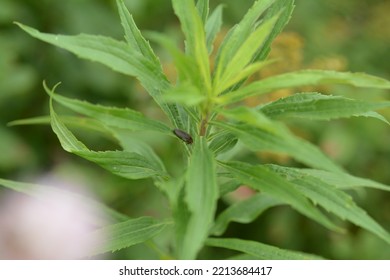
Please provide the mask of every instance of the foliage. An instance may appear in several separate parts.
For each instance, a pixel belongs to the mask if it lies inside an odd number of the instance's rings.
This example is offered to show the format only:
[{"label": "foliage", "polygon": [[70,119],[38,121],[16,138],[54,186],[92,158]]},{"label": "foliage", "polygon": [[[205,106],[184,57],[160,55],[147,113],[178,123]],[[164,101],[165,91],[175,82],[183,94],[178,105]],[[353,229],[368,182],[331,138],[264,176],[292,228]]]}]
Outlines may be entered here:
[{"label": "foliage", "polygon": [[[339,84],[365,88],[390,89],[390,81],[360,73],[308,70],[286,73],[248,83],[246,79],[273,62],[267,59],[272,42],[289,20],[294,6],[294,0],[277,0],[255,1],[242,20],[229,31],[219,47],[213,43],[222,25],[222,9],[220,5],[210,14],[208,0],[199,0],[195,6],[194,0],[172,0],[174,11],[180,21],[185,40],[184,53],[168,35],[151,32],[147,33],[148,38],[165,47],[172,57],[176,67],[177,79],[175,83],[170,83],[157,56],[146,39],[140,32],[122,0],[116,0],[126,41],[119,41],[108,37],[82,34],[74,36],[48,34],[19,23],[20,27],[31,36],[69,51],[81,58],[98,62],[117,72],[136,78],[166,115],[169,124],[149,118],[132,109],[103,106],[64,97],[56,93],[56,86],[51,89],[44,83],[44,88],[50,98],[50,123],[64,150],[97,164],[114,174],[129,179],[150,178],[167,198],[172,214],[169,220],[160,221],[149,217],[121,220],[97,231],[108,231],[111,235],[105,244],[97,245],[96,253],[103,253],[121,249],[154,239],[170,228],[176,236],[164,247],[164,256],[183,259],[196,259],[204,246],[232,249],[256,258],[295,259],[318,258],[313,255],[285,250],[255,241],[209,237],[222,235],[230,222],[250,223],[267,209],[280,205],[287,205],[306,217],[335,232],[344,231],[336,217],[366,229],[390,245],[390,234],[357,205],[347,190],[351,188],[369,187],[389,191],[389,187],[372,181],[351,176],[318,147],[293,133],[283,121],[290,119],[327,120],[354,117],[371,117],[387,122],[385,118],[373,110],[389,107],[390,101],[365,101],[313,92],[299,93],[253,107],[244,107],[240,102],[250,97],[269,94],[278,89],[310,85]],[[164,160],[146,143],[135,141],[130,145],[123,144],[126,133],[147,131],[158,137],[162,135],[173,137],[172,129],[179,129],[191,135],[193,143],[189,144],[179,140],[186,160],[182,174],[174,174],[165,167]],[[92,151],[68,129],[66,119],[58,115],[54,108],[54,101],[83,116],[78,118],[82,127],[86,121],[117,140],[122,147],[123,151]],[[283,154],[308,167],[300,169],[276,165],[239,161],[239,155],[242,150]],[[243,184],[256,192],[245,201],[233,204],[221,213],[217,213],[217,201]],[[0,181],[3,186],[14,188],[11,181]]]}]

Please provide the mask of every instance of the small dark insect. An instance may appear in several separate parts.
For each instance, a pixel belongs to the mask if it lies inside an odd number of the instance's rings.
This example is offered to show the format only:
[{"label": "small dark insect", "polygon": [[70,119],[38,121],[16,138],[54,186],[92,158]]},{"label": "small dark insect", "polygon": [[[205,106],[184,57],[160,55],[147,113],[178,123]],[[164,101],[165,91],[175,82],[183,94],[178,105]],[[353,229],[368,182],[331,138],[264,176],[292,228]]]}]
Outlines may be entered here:
[{"label": "small dark insect", "polygon": [[179,129],[175,128],[174,130],[173,128],[173,133],[179,138],[188,144],[192,144],[193,142],[193,140],[191,136],[187,133]]}]

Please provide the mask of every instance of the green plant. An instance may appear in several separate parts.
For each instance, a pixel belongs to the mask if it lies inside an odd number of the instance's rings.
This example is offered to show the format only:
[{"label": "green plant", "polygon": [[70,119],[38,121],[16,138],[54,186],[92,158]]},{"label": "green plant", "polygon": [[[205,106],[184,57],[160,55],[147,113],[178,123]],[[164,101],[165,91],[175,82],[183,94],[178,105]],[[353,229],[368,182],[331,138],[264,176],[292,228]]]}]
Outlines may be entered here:
[{"label": "green plant", "polygon": [[[185,51],[180,50],[169,36],[152,32],[146,34],[148,38],[164,47],[172,55],[177,71],[177,83],[172,85],[163,73],[161,64],[148,42],[139,31],[122,0],[116,0],[125,34],[125,41],[118,41],[107,37],[87,35],[70,36],[46,34],[18,23],[21,28],[34,37],[67,50],[85,59],[99,62],[122,74],[136,77],[166,115],[170,124],[151,119],[134,110],[101,106],[61,96],[44,84],[45,90],[50,97],[50,123],[64,150],[96,163],[116,175],[130,179],[151,178],[156,186],[165,194],[173,216],[163,221],[148,217],[130,218],[111,210],[107,210],[116,222],[93,233],[110,232],[109,240],[96,246],[95,254],[117,250],[141,243],[157,238],[162,231],[173,228],[174,236],[161,256],[183,259],[195,259],[203,246],[220,247],[241,252],[240,258],[285,259],[319,258],[313,255],[285,250],[257,242],[232,238],[209,237],[222,235],[231,221],[249,223],[268,208],[279,205],[288,205],[303,215],[333,231],[342,231],[334,216],[348,221],[369,231],[390,244],[390,234],[355,203],[347,191],[354,188],[369,187],[389,191],[390,187],[373,181],[352,176],[330,159],[316,146],[292,133],[283,121],[292,118],[314,120],[327,120],[357,116],[371,117],[387,122],[376,110],[390,106],[390,101],[370,102],[312,92],[299,93],[252,108],[241,106],[239,102],[249,97],[264,95],[282,88],[337,83],[360,87],[390,89],[390,82],[367,74],[311,70],[292,72],[246,83],[247,78],[272,62],[266,59],[272,41],[288,22],[293,9],[293,0],[272,0],[256,1],[240,22],[231,29],[218,49],[214,50],[214,40],[222,25],[222,6],[218,6],[209,16],[208,0],[199,0],[195,6],[194,0],[172,0],[173,8],[180,21],[185,38]],[[165,167],[163,162],[148,144],[127,137],[129,132],[146,131],[180,138],[186,166],[179,175],[174,176]],[[68,128],[68,124],[94,128],[115,137],[122,146],[122,151],[94,151],[78,140]],[[236,160],[245,149],[286,154],[308,168],[287,167],[274,164],[251,163]],[[257,193],[246,200],[232,205],[216,216],[217,200],[243,185],[249,186]],[[87,118],[59,117],[54,110],[53,100]],[[1,185],[30,194],[32,185],[0,180]],[[41,118],[18,122],[20,123],[42,122]],[[209,63],[215,52],[215,65],[212,70]],[[334,215],[325,214],[323,209]]]}]

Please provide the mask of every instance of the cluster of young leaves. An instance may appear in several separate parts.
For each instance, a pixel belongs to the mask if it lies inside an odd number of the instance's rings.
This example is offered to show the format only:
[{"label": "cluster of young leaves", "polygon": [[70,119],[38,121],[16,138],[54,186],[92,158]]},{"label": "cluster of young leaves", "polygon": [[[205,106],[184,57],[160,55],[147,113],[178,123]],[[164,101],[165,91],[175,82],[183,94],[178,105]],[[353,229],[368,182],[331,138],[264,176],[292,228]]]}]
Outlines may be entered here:
[{"label": "cluster of young leaves", "polygon": [[[150,217],[130,218],[121,216],[117,223],[101,229],[110,233],[110,240],[96,247],[96,254],[117,250],[150,240],[167,227],[173,226],[175,234],[173,257],[181,259],[195,259],[204,246],[222,247],[240,252],[237,258],[282,259],[294,259],[319,258],[312,255],[281,249],[254,241],[211,237],[222,235],[230,222],[250,223],[266,210],[277,205],[288,205],[303,215],[334,231],[343,231],[323,210],[368,230],[390,244],[390,234],[357,205],[345,190],[354,188],[369,187],[389,191],[390,187],[370,180],[351,176],[313,144],[294,135],[282,121],[288,118],[300,118],[316,120],[327,120],[357,116],[372,117],[388,122],[374,110],[390,106],[390,102],[368,102],[314,92],[300,93],[253,108],[240,106],[238,102],[251,96],[263,95],[282,88],[337,83],[360,87],[390,89],[390,82],[380,78],[360,73],[342,73],[330,71],[308,70],[283,74],[246,84],[246,79],[271,62],[266,60],[272,42],[289,20],[294,6],[294,0],[269,0],[255,1],[242,20],[230,30],[220,46],[214,50],[214,40],[222,25],[222,5],[209,14],[209,0],[171,0],[185,37],[185,51],[181,50],[169,36],[152,32],[147,33],[148,38],[163,46],[172,56],[178,75],[176,84],[169,83],[156,56],[149,43],[138,29],[122,0],[116,0],[126,41],[118,41],[111,38],[81,34],[73,36],[47,34],[18,23],[21,28],[33,37],[67,50],[82,58],[102,63],[117,72],[137,78],[170,120],[170,125],[146,117],[133,109],[107,107],[64,97],[43,85],[50,98],[50,123],[64,149],[99,165],[116,175],[131,179],[152,178],[158,188],[165,193],[172,209],[172,220],[158,221]],[[165,168],[163,162],[148,144],[127,138],[127,131],[149,131],[174,137],[171,128],[178,128],[190,134],[194,140],[192,144],[181,143],[188,158],[188,165],[181,177],[173,177]],[[84,116],[83,123],[113,135],[123,147],[123,151],[92,151],[76,138],[65,124],[76,120],[57,116],[53,106],[54,101]],[[286,154],[309,168],[302,169],[264,164],[251,164],[233,160],[225,154],[239,141],[251,151],[267,151]],[[235,203],[216,216],[216,203],[224,195],[241,185],[247,185],[257,193],[243,202]],[[26,193],[29,185],[2,180],[0,184]],[[211,69],[211,57],[215,57],[215,66]]]}]

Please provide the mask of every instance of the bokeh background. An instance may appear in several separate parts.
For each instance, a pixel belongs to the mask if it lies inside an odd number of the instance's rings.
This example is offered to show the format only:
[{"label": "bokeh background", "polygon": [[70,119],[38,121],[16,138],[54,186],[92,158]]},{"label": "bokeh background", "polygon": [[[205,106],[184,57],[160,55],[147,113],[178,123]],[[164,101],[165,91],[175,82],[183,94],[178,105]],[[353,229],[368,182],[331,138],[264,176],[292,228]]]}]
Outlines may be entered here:
[{"label": "bokeh background", "polygon": [[[50,87],[61,80],[59,92],[68,96],[108,105],[127,106],[141,111],[154,118],[164,118],[151,99],[133,79],[113,72],[107,68],[98,64],[78,59],[73,55],[32,38],[12,23],[18,21],[45,32],[67,34],[89,33],[110,36],[121,40],[123,35],[114,0],[40,0],[0,0],[0,177],[19,181],[36,182],[48,174],[57,178],[77,180],[85,185],[106,204],[130,216],[149,215],[160,217],[168,216],[169,210],[164,198],[149,180],[128,181],[114,176],[94,165],[62,150],[56,137],[48,125],[21,126],[6,126],[10,121],[48,114],[48,99],[41,82],[45,79]],[[390,2],[386,0],[297,0],[293,16],[284,33],[279,36],[273,45],[271,56],[280,58],[279,62],[258,74],[259,78],[283,72],[309,68],[364,72],[390,79]],[[390,259],[390,247],[375,236],[347,223],[348,234],[338,234],[332,233],[285,207],[279,207],[268,211],[250,225],[232,224],[225,235],[261,241],[281,247],[313,253],[334,259]],[[345,167],[351,174],[372,179],[390,185],[390,126],[377,120],[360,118],[327,122],[316,122],[304,121],[288,123],[296,133],[317,144],[330,156]],[[180,37],[180,30],[169,0],[127,0],[126,3],[140,29],[165,32]],[[390,193],[373,190],[351,192],[358,204],[389,231],[390,227]],[[210,0],[212,7],[225,2],[223,33],[241,18],[253,0]],[[340,86],[315,89],[324,92],[364,99],[379,100],[390,99],[389,92]],[[175,141],[154,139],[154,147],[170,170],[175,170],[182,157]],[[119,146],[111,139],[92,131],[83,131],[75,128],[74,132],[93,149],[115,149]],[[108,256],[110,258],[156,258],[155,252],[143,244]],[[205,249],[200,257],[217,259],[230,256],[231,252],[213,249]],[[287,158],[262,153],[255,156],[261,161],[294,164]],[[171,67],[167,54],[154,46],[169,76]],[[230,201],[240,198],[237,194],[219,205],[220,210],[224,209]],[[275,98],[293,93],[292,91],[279,91],[269,97]],[[249,99],[248,106],[268,100]],[[390,120],[390,110],[383,110],[382,114]],[[0,197],[5,195],[7,191],[1,188]],[[67,113],[58,104],[56,110]],[[168,231],[166,239],[170,238]]]}]

